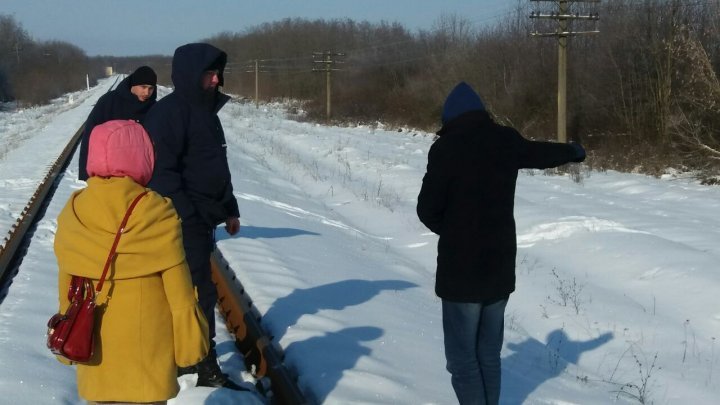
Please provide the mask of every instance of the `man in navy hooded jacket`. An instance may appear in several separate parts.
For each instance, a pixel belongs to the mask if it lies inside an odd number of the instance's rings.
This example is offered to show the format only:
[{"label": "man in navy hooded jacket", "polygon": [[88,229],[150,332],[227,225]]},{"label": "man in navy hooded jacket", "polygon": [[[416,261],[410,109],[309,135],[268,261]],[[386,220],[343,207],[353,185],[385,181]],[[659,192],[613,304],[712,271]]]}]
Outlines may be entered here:
[{"label": "man in navy hooded jacket", "polygon": [[79,180],[88,180],[88,174],[86,168],[88,152],[89,137],[94,127],[111,120],[124,119],[141,122],[151,107],[155,104],[157,95],[155,91],[157,79],[155,72],[149,66],[141,66],[119,83],[116,88],[100,97],[86,120],[80,147],[78,174]]},{"label": "man in navy hooded jacket", "polygon": [[497,404],[500,396],[500,353],[503,341],[504,313],[509,296],[515,289],[516,232],[513,210],[518,170],[522,168],[551,168],[570,162],[582,162],[586,153],[580,145],[530,141],[522,137],[515,129],[496,124],[491,118],[477,93],[463,81],[455,87],[447,97],[442,114],[442,128],[436,133],[439,137],[430,148],[427,169],[418,198],[417,211],[419,218],[430,230],[439,235],[435,292],[442,300],[445,354],[454,390],[461,404]]},{"label": "man in navy hooded jacket", "polygon": [[217,363],[214,340],[215,332],[214,311],[218,297],[216,288],[211,279],[210,256],[214,246],[214,229],[223,222],[229,234],[236,234],[240,229],[238,204],[234,196],[226,153],[226,143],[223,129],[217,114],[230,97],[220,92],[218,87],[223,85],[223,72],[227,59],[226,53],[211,45],[202,43],[191,43],[176,48],[172,63],[172,77],[174,91],[156,103],[143,123],[155,146],[156,157],[153,175],[148,187],[171,199],[182,221],[183,243],[193,282],[198,290],[199,302],[209,323],[211,351],[208,357],[189,370],[180,370],[180,373],[197,371],[198,375],[197,385],[242,389],[221,372]]}]

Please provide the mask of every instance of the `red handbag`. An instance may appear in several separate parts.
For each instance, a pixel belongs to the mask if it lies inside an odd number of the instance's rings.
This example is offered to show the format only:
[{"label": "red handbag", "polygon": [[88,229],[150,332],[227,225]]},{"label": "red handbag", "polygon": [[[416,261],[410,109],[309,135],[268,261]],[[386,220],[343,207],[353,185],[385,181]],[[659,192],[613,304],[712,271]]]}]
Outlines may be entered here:
[{"label": "red handbag", "polygon": [[73,275],[68,292],[68,297],[70,304],[65,314],[58,313],[52,316],[48,322],[47,341],[47,346],[53,354],[74,362],[84,363],[89,361],[93,354],[94,348],[94,334],[96,304],[95,300],[96,294],[100,292],[109,268],[116,255],[116,249],[121,235],[126,225],[131,212],[139,201],[149,191],[145,191],[136,197],[130,205],[117,232],[101,276],[94,291],[91,279]]},{"label": "red handbag", "polygon": [[73,276],[68,293],[70,305],[65,314],[56,313],[48,322],[48,335],[47,344],[53,354],[57,355],[76,362],[87,362],[93,354],[94,342],[94,314],[96,305],[95,300],[95,293],[91,282],[88,278]]}]

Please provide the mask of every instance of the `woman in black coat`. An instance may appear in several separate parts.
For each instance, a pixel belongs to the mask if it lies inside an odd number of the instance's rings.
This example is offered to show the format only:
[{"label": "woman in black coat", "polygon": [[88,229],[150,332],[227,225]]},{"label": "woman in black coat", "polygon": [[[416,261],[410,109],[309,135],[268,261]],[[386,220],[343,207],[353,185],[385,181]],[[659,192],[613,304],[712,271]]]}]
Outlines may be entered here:
[{"label": "woman in black coat", "polygon": [[427,170],[418,198],[417,213],[420,219],[430,230],[439,235],[435,292],[442,300],[447,367],[452,376],[453,387],[461,404],[498,404],[500,389],[500,350],[502,346],[504,310],[510,293],[515,289],[516,232],[513,210],[518,170],[524,168],[547,168],[584,160],[585,152],[581,145],[531,141],[522,137],[515,129],[499,125],[492,120],[479,97],[470,86],[463,82],[457,85],[446,99],[438,138],[429,151]]},{"label": "woman in black coat", "polygon": [[151,107],[155,104],[157,95],[155,90],[157,79],[155,72],[149,66],[141,66],[119,83],[116,88],[100,97],[93,108],[85,123],[80,149],[78,173],[79,180],[87,180],[89,176],[86,169],[89,137],[95,126],[111,120],[132,120],[141,123],[144,117]]}]

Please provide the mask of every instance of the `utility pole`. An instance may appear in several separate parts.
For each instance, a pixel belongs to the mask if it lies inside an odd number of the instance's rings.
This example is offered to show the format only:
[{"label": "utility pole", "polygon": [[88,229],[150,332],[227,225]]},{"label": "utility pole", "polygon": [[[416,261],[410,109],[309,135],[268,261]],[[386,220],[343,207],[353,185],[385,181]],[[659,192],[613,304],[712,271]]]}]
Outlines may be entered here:
[{"label": "utility pole", "polygon": [[600,19],[597,13],[593,14],[581,15],[577,13],[574,14],[570,12],[570,5],[573,3],[598,3],[602,0],[529,0],[533,2],[548,1],[553,2],[558,4],[558,12],[543,13],[533,11],[530,15],[530,19],[552,19],[557,21],[557,27],[555,32],[546,32],[542,33],[537,31],[531,32],[531,36],[548,37],[558,37],[558,90],[557,101],[558,105],[557,124],[557,137],[559,142],[563,143],[567,143],[567,50],[568,36],[600,33],[597,29],[589,31],[574,31],[569,28],[569,21],[574,20],[587,20],[596,22]]},{"label": "utility pole", "polygon": [[254,73],[255,95],[255,105],[257,110],[259,107],[259,73],[267,73],[268,71],[260,69],[265,69],[265,66],[261,66],[259,63],[265,61],[263,60],[255,59],[252,65],[246,66],[246,73]]},{"label": "utility pole", "polygon": [[15,51],[16,55],[17,65],[20,65],[20,50],[22,49],[18,40],[15,43]]},{"label": "utility pole", "polygon": [[326,51],[322,52],[314,52],[313,57],[315,58],[313,62],[317,64],[324,64],[324,67],[317,68],[313,68],[313,71],[318,72],[326,72],[326,117],[329,119],[331,115],[331,71],[339,71],[340,69],[332,67],[336,64],[341,64],[345,62],[342,60],[333,59],[333,57],[338,58],[343,58],[346,54],[335,52]]},{"label": "utility pole", "polygon": [[256,58],[254,62],[255,72],[255,101],[256,109],[260,108],[259,107],[259,63],[257,59]]}]

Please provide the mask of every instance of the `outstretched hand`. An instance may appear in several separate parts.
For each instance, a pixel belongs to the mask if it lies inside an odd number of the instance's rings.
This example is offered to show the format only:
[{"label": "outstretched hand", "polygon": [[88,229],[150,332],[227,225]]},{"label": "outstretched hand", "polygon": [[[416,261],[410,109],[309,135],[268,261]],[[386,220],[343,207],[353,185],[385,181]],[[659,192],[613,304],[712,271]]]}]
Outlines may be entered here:
[{"label": "outstretched hand", "polygon": [[225,222],[225,229],[230,235],[234,235],[238,233],[240,229],[240,223],[239,218],[235,217],[229,217]]}]

